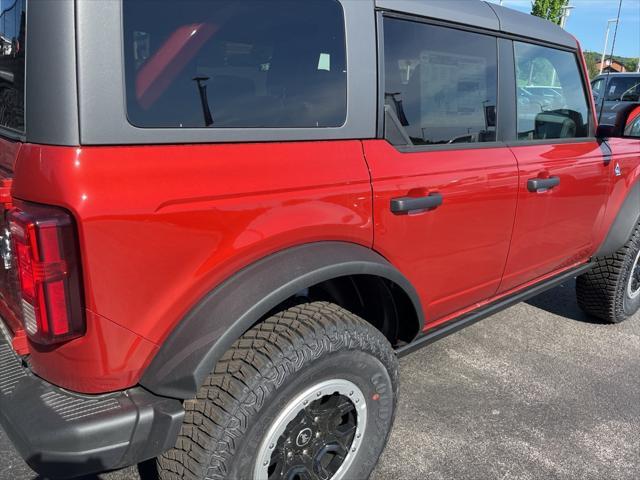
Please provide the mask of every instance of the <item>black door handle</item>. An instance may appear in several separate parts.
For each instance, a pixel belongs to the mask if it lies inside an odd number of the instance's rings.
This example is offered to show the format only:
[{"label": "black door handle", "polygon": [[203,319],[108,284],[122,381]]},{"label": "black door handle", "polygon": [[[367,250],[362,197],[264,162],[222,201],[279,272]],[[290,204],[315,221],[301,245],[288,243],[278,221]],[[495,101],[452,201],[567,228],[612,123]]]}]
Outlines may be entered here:
[{"label": "black door handle", "polygon": [[443,203],[443,198],[441,194],[437,193],[431,193],[430,195],[422,197],[407,197],[395,198],[391,200],[391,211],[395,214],[402,214],[416,211],[429,210],[435,209]]},{"label": "black door handle", "polygon": [[529,192],[542,192],[554,188],[560,184],[560,177],[552,177],[544,179],[541,178],[529,179],[527,185]]}]

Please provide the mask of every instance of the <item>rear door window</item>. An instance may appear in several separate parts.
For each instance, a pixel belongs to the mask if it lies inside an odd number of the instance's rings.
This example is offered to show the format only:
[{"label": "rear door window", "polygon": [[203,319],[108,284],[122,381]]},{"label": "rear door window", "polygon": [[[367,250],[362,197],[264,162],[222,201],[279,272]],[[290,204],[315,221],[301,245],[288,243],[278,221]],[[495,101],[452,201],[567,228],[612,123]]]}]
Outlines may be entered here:
[{"label": "rear door window", "polygon": [[341,5],[335,0],[294,1],[290,0],[225,0],[173,1],[124,0],[125,69],[128,118],[133,125],[142,127],[285,128],[339,127],[346,121],[347,88],[347,74],[344,17]]},{"label": "rear door window", "polygon": [[11,2],[1,2],[2,10],[0,14],[0,126],[19,132],[24,132],[25,64],[26,29],[26,0],[18,0]]},{"label": "rear door window", "polygon": [[394,113],[413,145],[444,145],[448,144],[492,142],[496,140],[497,78],[497,39],[492,36],[393,18],[384,18],[384,90],[386,108]]},{"label": "rear door window", "polygon": [[536,140],[570,138],[581,138],[589,136],[589,108],[580,70],[575,53],[514,41],[517,82],[517,128],[519,140]]}]

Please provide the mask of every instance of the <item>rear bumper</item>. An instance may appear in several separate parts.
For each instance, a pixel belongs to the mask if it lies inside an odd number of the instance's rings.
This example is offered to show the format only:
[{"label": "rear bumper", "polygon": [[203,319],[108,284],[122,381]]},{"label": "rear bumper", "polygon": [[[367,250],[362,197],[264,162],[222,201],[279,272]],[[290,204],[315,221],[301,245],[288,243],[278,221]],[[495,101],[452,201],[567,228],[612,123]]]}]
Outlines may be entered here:
[{"label": "rear bumper", "polygon": [[74,394],[56,387],[35,376],[13,350],[4,335],[0,333],[0,422],[16,448],[32,469],[43,475],[66,478],[124,467],[155,457],[173,446],[177,437],[184,414],[182,403],[178,400],[156,396],[140,387],[112,394],[100,396]]}]

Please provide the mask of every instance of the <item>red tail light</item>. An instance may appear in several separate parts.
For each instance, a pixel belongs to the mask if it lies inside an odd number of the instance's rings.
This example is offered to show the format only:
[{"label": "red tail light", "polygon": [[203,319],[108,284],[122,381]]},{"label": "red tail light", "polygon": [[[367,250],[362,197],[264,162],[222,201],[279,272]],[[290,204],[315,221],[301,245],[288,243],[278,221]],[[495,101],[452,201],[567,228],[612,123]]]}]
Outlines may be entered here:
[{"label": "red tail light", "polygon": [[28,336],[33,342],[46,345],[66,341],[85,334],[85,322],[83,313],[79,261],[74,221],[70,214],[59,208],[22,203],[8,213],[14,252],[21,288],[23,321]]}]

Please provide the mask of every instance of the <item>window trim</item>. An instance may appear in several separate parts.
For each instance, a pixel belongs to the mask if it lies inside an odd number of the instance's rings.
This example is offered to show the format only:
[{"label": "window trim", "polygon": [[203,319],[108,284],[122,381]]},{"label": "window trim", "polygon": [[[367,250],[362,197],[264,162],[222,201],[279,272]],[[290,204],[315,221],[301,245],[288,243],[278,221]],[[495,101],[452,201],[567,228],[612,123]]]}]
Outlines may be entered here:
[{"label": "window trim", "polygon": [[2,138],[13,141],[23,142],[23,143],[27,141],[27,137],[25,132],[23,132],[3,126],[0,126],[0,138]]},{"label": "window trim", "polygon": [[579,137],[561,138],[555,139],[519,140],[507,142],[506,145],[514,148],[526,146],[547,145],[568,144],[587,143],[591,143],[597,141],[596,137],[589,136],[587,137]]},{"label": "window trim", "polygon": [[375,14],[376,32],[377,86],[377,99],[376,106],[377,110],[376,121],[376,137],[379,139],[385,139],[385,131],[385,84],[386,78],[385,69],[384,46],[384,13],[378,9]]},{"label": "window trim", "polygon": [[465,24],[431,18],[412,14],[386,10],[382,9],[375,9],[385,17],[402,19],[437,26],[441,26],[458,30],[488,35],[509,40],[519,41],[571,52],[576,52],[577,50],[573,48],[547,41],[503,32]]},{"label": "window trim", "polygon": [[377,9],[376,14],[378,73],[378,92],[377,99],[378,107],[376,138],[387,141],[385,137],[385,128],[384,110],[385,100],[384,96],[385,86],[384,18],[388,18],[409,21],[417,23],[448,28],[454,30],[476,33],[492,37],[496,42],[496,56],[497,74],[496,79],[497,87],[496,140],[492,142],[482,142],[451,144],[425,145],[394,145],[388,142],[393,147],[400,152],[405,153],[440,151],[452,151],[481,149],[502,148],[507,146],[503,137],[502,123],[505,119],[502,112],[501,103],[505,101],[502,97],[500,88],[503,66],[501,67],[502,60],[500,36],[495,32],[490,30],[407,14]]},{"label": "window trim", "polygon": [[[482,142],[459,144],[420,145],[392,145],[395,149],[402,153],[420,153],[429,152],[448,151],[473,150],[494,149],[505,148],[509,146],[507,142],[501,141],[497,141],[493,142]],[[464,148],[460,146],[464,144]]]}]

